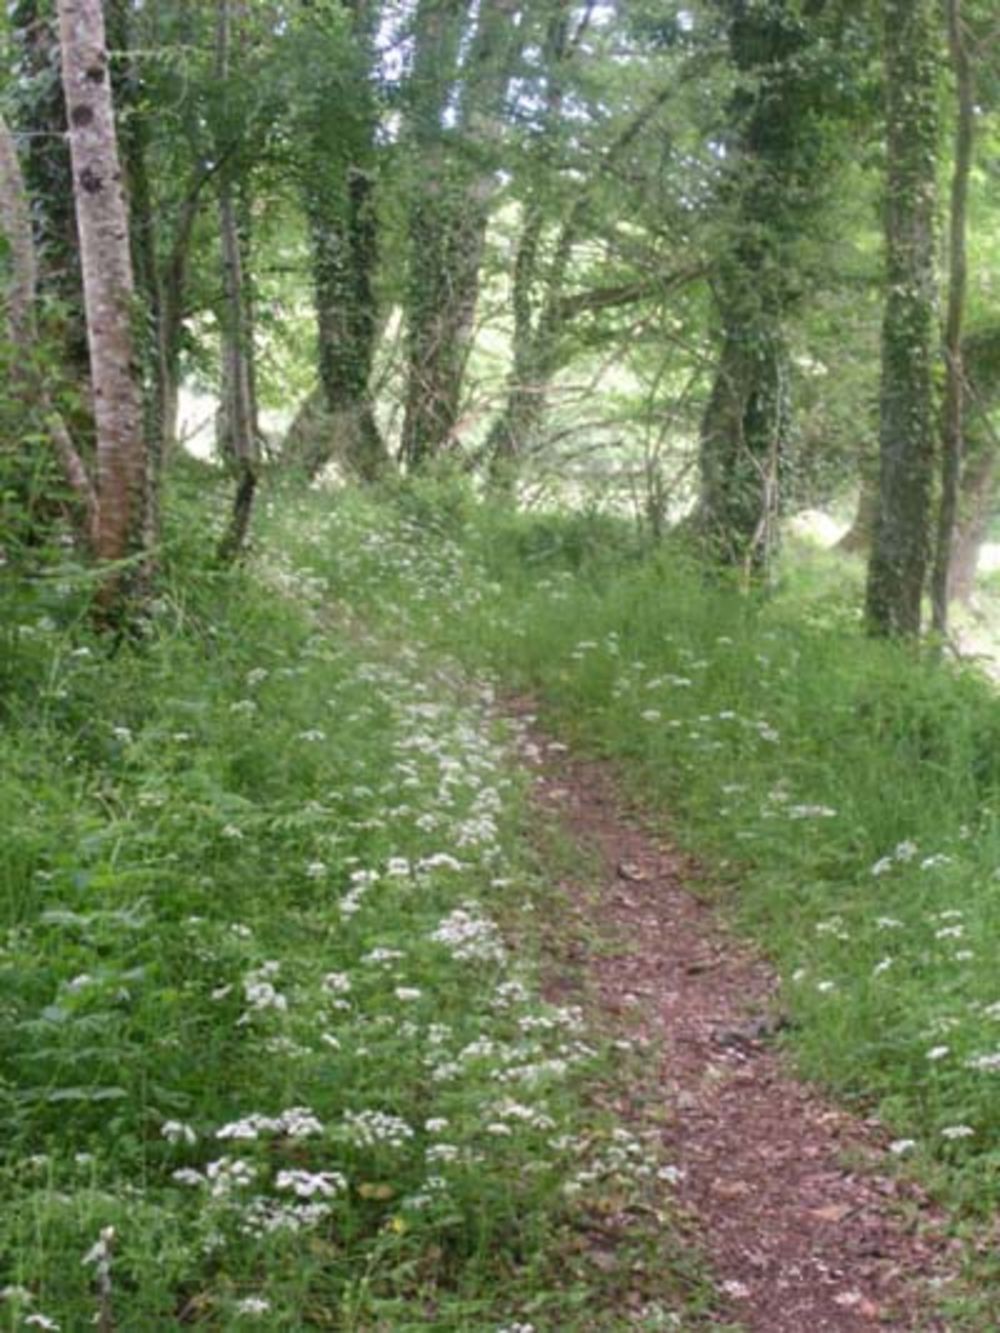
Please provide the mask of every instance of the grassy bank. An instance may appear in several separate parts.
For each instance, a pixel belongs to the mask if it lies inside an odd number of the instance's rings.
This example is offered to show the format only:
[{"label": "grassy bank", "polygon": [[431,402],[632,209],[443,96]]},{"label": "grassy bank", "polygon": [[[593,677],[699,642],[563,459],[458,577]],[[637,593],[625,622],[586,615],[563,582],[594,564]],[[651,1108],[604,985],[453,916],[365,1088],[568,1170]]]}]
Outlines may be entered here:
[{"label": "grassy bank", "polygon": [[[587,1106],[579,1086],[628,1053],[601,1052],[580,1011],[539,999],[532,919],[546,904],[546,885],[523,839],[523,796],[489,712],[489,694],[376,624],[353,628],[338,601],[335,572],[349,556],[307,512],[286,517],[246,573],[207,573],[208,522],[194,501],[181,506],[170,575],[143,643],[111,645],[88,635],[72,570],[20,594],[17,617],[6,617],[0,751],[0,1106],[6,1131],[0,1153],[0,1327],[155,1329],[175,1327],[496,1330],[615,1328],[626,1291],[636,1298],[629,1328],[676,1327],[669,1264],[654,1277],[655,1301],[626,1264],[598,1272],[579,1243],[591,1205],[645,1197],[663,1166],[650,1143]],[[294,531],[299,549],[286,559],[277,546]]]},{"label": "grassy bank", "polygon": [[479,509],[452,488],[430,489],[376,507],[353,499],[304,501],[302,523],[321,529],[316,565],[337,597],[363,608],[369,618],[436,645],[509,686],[538,692],[553,726],[583,747],[621,761],[621,773],[706,861],[727,911],[762,942],[780,970],[792,1045],[803,1069],[865,1112],[878,1112],[890,1127],[901,1166],[937,1183],[960,1212],[990,1212],[1000,1200],[1000,983],[996,963],[1000,916],[1000,703],[985,681],[862,637],[849,570],[835,564],[792,560],[783,592],[760,606],[707,581],[675,551],[641,549],[625,526],[593,517],[514,517]]}]

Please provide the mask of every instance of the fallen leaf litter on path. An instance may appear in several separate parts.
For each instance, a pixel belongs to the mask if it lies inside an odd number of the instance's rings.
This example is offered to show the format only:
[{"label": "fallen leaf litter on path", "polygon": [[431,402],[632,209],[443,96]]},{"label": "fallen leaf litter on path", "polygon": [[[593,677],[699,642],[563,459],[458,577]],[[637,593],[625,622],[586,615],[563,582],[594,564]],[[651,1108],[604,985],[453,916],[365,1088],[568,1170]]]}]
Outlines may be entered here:
[{"label": "fallen leaf litter on path", "polygon": [[[615,790],[609,765],[580,760],[538,731],[528,703],[517,701],[510,707],[523,757],[536,770],[535,801],[597,859],[602,882],[599,894],[588,893],[586,883],[563,883],[573,907],[610,946],[573,953],[604,1016],[646,1039],[659,1054],[656,1095],[665,1150],[678,1169],[674,1196],[714,1272],[726,1321],[756,1333],[859,1333],[879,1327],[946,1333],[947,1325],[929,1313],[929,1280],[947,1280],[949,1252],[940,1232],[941,1218],[920,1188],[886,1173],[887,1136],[877,1121],[862,1121],[796,1078],[773,1044],[785,1021],[775,1007],[777,978],[751,947],[728,932],[690,884],[697,868],[674,848],[652,836]],[[626,1117],[643,1114],[625,1094],[621,1109]]]}]

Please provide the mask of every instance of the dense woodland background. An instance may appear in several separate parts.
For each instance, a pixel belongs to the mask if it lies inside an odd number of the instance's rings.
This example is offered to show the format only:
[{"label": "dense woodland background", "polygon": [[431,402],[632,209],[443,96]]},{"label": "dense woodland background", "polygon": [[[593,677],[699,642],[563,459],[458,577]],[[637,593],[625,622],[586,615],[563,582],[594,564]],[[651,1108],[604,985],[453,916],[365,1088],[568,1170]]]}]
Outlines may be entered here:
[{"label": "dense woodland background", "polygon": [[675,1218],[659,1063],[622,1009],[610,1030],[581,979],[607,946],[563,891],[592,861],[532,807],[503,700],[531,696],[560,748],[612,759],[623,790],[704,867],[697,891],[765,952],[776,972],[768,1039],[880,1136],[887,1198],[916,1180],[948,1235],[923,1298],[953,1330],[995,1330],[998,1304],[1000,730],[995,689],[996,586],[978,557],[993,544],[1000,489],[1000,19],[991,0],[11,0],[0,21],[0,1119],[0,1326],[135,1331],[182,1327],[541,1333],[740,1328],[741,1308]]},{"label": "dense woodland background", "polygon": [[790,3],[633,4],[522,2],[119,4],[54,6],[29,0],[9,6],[3,188],[9,277],[4,499],[5,562],[26,568],[70,520],[78,552],[129,564],[129,597],[153,577],[163,494],[183,440],[178,402],[192,388],[216,401],[213,455],[232,472],[237,499],[218,554],[228,560],[242,549],[258,477],[268,468],[370,482],[445,467],[511,499],[600,498],[636,508],[656,535],[679,524],[715,560],[756,581],[772,566],[783,516],[861,493],[846,546],[869,550],[868,621],[877,633],[917,633],[924,585],[933,585],[935,627],[946,628],[948,596],[966,597],[993,510],[997,363],[993,227],[996,138],[995,18],[989,5]]}]

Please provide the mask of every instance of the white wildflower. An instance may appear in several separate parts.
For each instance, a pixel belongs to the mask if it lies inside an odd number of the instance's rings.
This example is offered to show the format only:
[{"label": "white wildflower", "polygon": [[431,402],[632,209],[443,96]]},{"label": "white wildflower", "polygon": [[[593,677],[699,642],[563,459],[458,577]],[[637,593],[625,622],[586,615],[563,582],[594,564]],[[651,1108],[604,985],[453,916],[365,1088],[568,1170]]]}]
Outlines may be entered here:
[{"label": "white wildflower", "polygon": [[346,1190],[347,1182],[342,1173],[329,1171],[312,1173],[304,1170],[289,1169],[278,1172],[275,1178],[276,1189],[293,1192],[298,1198],[311,1198],[316,1195],[326,1198],[332,1198]]},{"label": "white wildflower", "polygon": [[197,1134],[191,1126],[177,1120],[167,1120],[161,1127],[160,1134],[172,1144],[183,1143],[189,1145],[195,1144],[197,1140]]},{"label": "white wildflower", "polygon": [[889,1143],[889,1151],[895,1155],[900,1156],[909,1152],[916,1147],[916,1140],[909,1138],[900,1138]]}]

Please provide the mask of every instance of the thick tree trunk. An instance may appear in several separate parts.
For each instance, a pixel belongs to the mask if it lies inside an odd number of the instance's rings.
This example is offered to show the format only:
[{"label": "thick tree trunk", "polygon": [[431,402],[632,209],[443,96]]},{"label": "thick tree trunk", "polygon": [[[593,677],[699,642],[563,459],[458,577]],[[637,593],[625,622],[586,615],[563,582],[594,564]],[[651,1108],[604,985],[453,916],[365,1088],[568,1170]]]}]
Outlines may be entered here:
[{"label": "thick tree trunk", "polygon": [[[136,370],[132,327],[134,288],[127,218],[112,103],[101,0],[58,0],[63,83],[67,109],[88,342],[97,441],[96,484],[98,499],[96,554],[101,561],[118,562],[134,551],[140,541],[146,473],[142,420],[142,398]],[[108,614],[120,613],[122,581],[118,572],[110,574],[103,588],[102,605]]]},{"label": "thick tree trunk", "polygon": [[715,292],[721,318],[722,335],[714,383],[702,422],[700,448],[701,493],[696,517],[711,558],[741,570],[745,580],[765,576],[777,543],[781,480],[789,434],[785,319],[797,296],[793,236],[802,231],[820,189],[820,134],[815,122],[815,88],[810,82],[808,47],[819,40],[815,17],[803,17],[800,6],[784,0],[763,7],[725,0],[731,59],[744,80],[731,97],[732,134],[731,177],[724,187],[733,205],[730,239],[721,259]]},{"label": "thick tree trunk", "polygon": [[740,321],[735,303],[731,305],[713,388],[702,420],[700,450],[701,488],[701,523],[713,559],[741,570],[746,580],[768,569],[777,540],[781,467],[786,445],[788,417],[785,382],[787,353],[778,328],[778,317],[768,318],[767,312],[751,307]]},{"label": "thick tree trunk", "polygon": [[[318,323],[320,380],[325,396],[329,427],[329,458],[335,452],[362,481],[375,481],[389,470],[390,459],[377,424],[369,388],[378,330],[373,279],[377,258],[377,235],[370,174],[354,167],[348,168],[341,199],[335,203],[323,192],[310,200],[315,296]],[[310,467],[317,472],[327,460],[317,456],[310,461]]]},{"label": "thick tree trunk", "polygon": [[[159,517],[164,457],[164,403],[161,388],[165,372],[161,337],[163,300],[157,252],[158,225],[148,166],[149,142],[149,115],[144,99],[140,66],[134,54],[134,11],[129,0],[104,0],[109,43],[117,58],[112,69],[112,90],[121,128],[120,143],[128,206],[132,262],[136,291],[141,303],[132,320],[142,374],[146,468],[146,480],[143,510],[143,547],[149,563],[159,541]],[[152,575],[152,565],[147,563],[144,575],[148,582]]]},{"label": "thick tree trunk", "polygon": [[866,608],[870,632],[886,636],[917,636],[921,627],[921,604],[927,566],[934,446],[933,373],[936,346],[935,211],[937,132],[936,6],[930,0],[883,0],[883,29],[887,135],[886,262],[887,293],[883,320],[880,425],[880,502],[868,572]]}]

